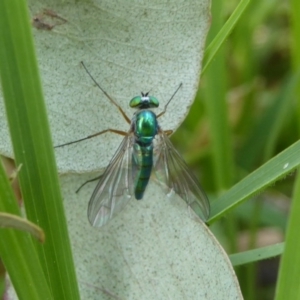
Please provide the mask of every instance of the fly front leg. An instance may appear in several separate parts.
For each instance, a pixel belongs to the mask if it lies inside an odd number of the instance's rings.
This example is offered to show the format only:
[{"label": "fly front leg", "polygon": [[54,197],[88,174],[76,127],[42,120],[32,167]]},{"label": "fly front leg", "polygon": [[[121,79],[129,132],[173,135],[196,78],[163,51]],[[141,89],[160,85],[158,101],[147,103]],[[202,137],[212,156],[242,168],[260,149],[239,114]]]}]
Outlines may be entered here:
[{"label": "fly front leg", "polygon": [[182,83],[180,83],[178,87],[171,97],[168,101],[164,108],[162,112],[157,115],[157,119],[158,118],[165,114],[167,110],[167,108],[169,104],[176,94],[181,87],[182,85]]},{"label": "fly front leg", "polygon": [[122,115],[128,124],[131,124],[131,120],[130,119],[126,114],[118,103],[106,92],[94,78],[89,71],[83,62],[82,60],[81,63],[87,73],[93,81],[103,93],[110,101],[111,103],[117,107],[119,111]]},{"label": "fly front leg", "polygon": [[107,129],[102,131],[101,131],[92,135],[86,136],[88,137],[83,138],[73,141],[63,144],[56,146],[53,148],[57,148],[65,146],[76,143],[92,138],[103,134],[107,132],[110,132],[124,136],[127,136],[128,134],[129,133],[124,131],[113,129]]}]

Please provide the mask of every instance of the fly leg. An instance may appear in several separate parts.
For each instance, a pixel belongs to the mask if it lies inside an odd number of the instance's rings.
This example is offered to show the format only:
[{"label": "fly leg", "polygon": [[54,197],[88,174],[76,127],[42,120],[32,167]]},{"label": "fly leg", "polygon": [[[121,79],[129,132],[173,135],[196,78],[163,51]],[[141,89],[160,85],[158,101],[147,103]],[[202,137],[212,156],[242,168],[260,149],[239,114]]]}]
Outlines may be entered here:
[{"label": "fly leg", "polygon": [[113,129],[107,129],[102,131],[101,131],[97,133],[90,135],[84,138],[83,138],[73,141],[63,144],[56,146],[53,148],[57,148],[61,147],[75,143],[79,142],[95,137],[103,134],[107,132],[110,132],[118,134],[123,136],[127,136],[128,134],[129,133],[124,131]]},{"label": "fly leg", "polygon": [[126,114],[118,103],[106,92],[94,78],[89,71],[83,62],[82,60],[81,63],[87,73],[93,81],[103,93],[110,101],[112,104],[116,106],[126,121],[127,123],[131,124],[131,120],[130,119]]},{"label": "fly leg", "polygon": [[[89,71],[83,62],[81,60],[81,63],[87,73],[93,81],[99,88],[104,94],[111,102],[112,104],[116,106],[126,121],[127,123],[131,124],[131,120],[129,118],[118,103],[104,90],[94,78]],[[86,140],[97,136],[103,134],[107,132],[111,132],[124,136],[128,135],[128,133],[124,131],[113,129],[106,129],[95,134],[87,136],[87,137],[70,142],[53,147],[56,148],[62,147],[68,145]]]},{"label": "fly leg", "polygon": [[[90,135],[84,138],[74,141],[59,145],[54,147],[55,148],[63,147],[64,146],[79,142],[92,138],[105,133],[108,132],[110,132],[118,134],[124,136],[128,135],[128,133],[123,131],[112,129],[107,129],[105,130],[92,135]],[[75,193],[78,193],[81,189],[82,188],[88,183],[95,181],[101,178],[102,175],[98,176],[98,177],[88,180],[81,185],[76,191]]]},{"label": "fly leg", "polygon": [[157,119],[158,118],[165,114],[168,106],[169,104],[176,94],[181,87],[182,85],[182,83],[180,83],[178,87],[171,97],[168,101],[164,108],[162,112],[157,115]]}]

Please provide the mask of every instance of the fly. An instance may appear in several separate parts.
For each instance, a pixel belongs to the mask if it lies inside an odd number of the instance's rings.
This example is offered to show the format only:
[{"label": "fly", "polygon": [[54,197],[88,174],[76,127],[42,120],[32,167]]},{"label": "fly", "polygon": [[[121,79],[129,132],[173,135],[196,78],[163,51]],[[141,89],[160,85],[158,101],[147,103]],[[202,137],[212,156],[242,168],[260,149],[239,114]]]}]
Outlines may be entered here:
[{"label": "fly", "polygon": [[104,225],[121,211],[122,211],[133,195],[138,200],[142,199],[152,173],[154,171],[157,180],[165,190],[178,194],[195,212],[204,221],[208,220],[210,209],[209,200],[200,185],[197,179],[189,169],[186,163],[174,147],[168,137],[172,132],[172,130],[163,131],[158,122],[158,118],[165,114],[169,104],[182,85],[181,83],[171,97],[162,111],[157,116],[151,109],[159,107],[159,101],[148,93],[144,93],[131,99],[129,103],[129,107],[137,109],[131,120],[117,103],[96,81],[87,69],[83,62],[80,62],[91,78],[109,100],[112,104],[116,106],[130,127],[128,132],[110,128],[84,138],[61,145],[55,147],[68,145],[86,140],[103,134],[109,132],[115,133],[124,136],[123,140],[100,179],[90,199],[88,206],[88,219],[92,226],[99,227]]}]

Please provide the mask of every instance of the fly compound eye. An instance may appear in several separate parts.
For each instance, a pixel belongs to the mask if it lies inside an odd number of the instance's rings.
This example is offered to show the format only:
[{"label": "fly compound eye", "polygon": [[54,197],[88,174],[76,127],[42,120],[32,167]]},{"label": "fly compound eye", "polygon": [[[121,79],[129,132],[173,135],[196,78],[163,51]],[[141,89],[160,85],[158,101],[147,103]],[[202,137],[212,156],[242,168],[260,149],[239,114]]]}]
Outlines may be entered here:
[{"label": "fly compound eye", "polygon": [[159,106],[159,102],[158,99],[152,96],[150,96],[149,99],[149,106],[152,107],[158,107]]},{"label": "fly compound eye", "polygon": [[142,101],[142,98],[144,97],[138,96],[135,97],[130,100],[129,106],[132,108],[137,108],[141,105]]}]

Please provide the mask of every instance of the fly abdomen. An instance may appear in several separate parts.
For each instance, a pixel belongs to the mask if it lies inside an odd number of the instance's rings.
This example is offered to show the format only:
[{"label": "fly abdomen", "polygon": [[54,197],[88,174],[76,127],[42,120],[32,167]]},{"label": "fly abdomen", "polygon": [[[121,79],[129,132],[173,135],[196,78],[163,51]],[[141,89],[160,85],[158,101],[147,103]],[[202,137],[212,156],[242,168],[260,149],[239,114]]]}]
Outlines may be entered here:
[{"label": "fly abdomen", "polygon": [[153,164],[153,145],[151,144],[147,146],[142,146],[137,143],[134,144],[133,162],[133,166],[134,170],[133,174],[134,178],[134,188],[135,198],[140,201],[143,197],[146,188],[150,178]]}]

